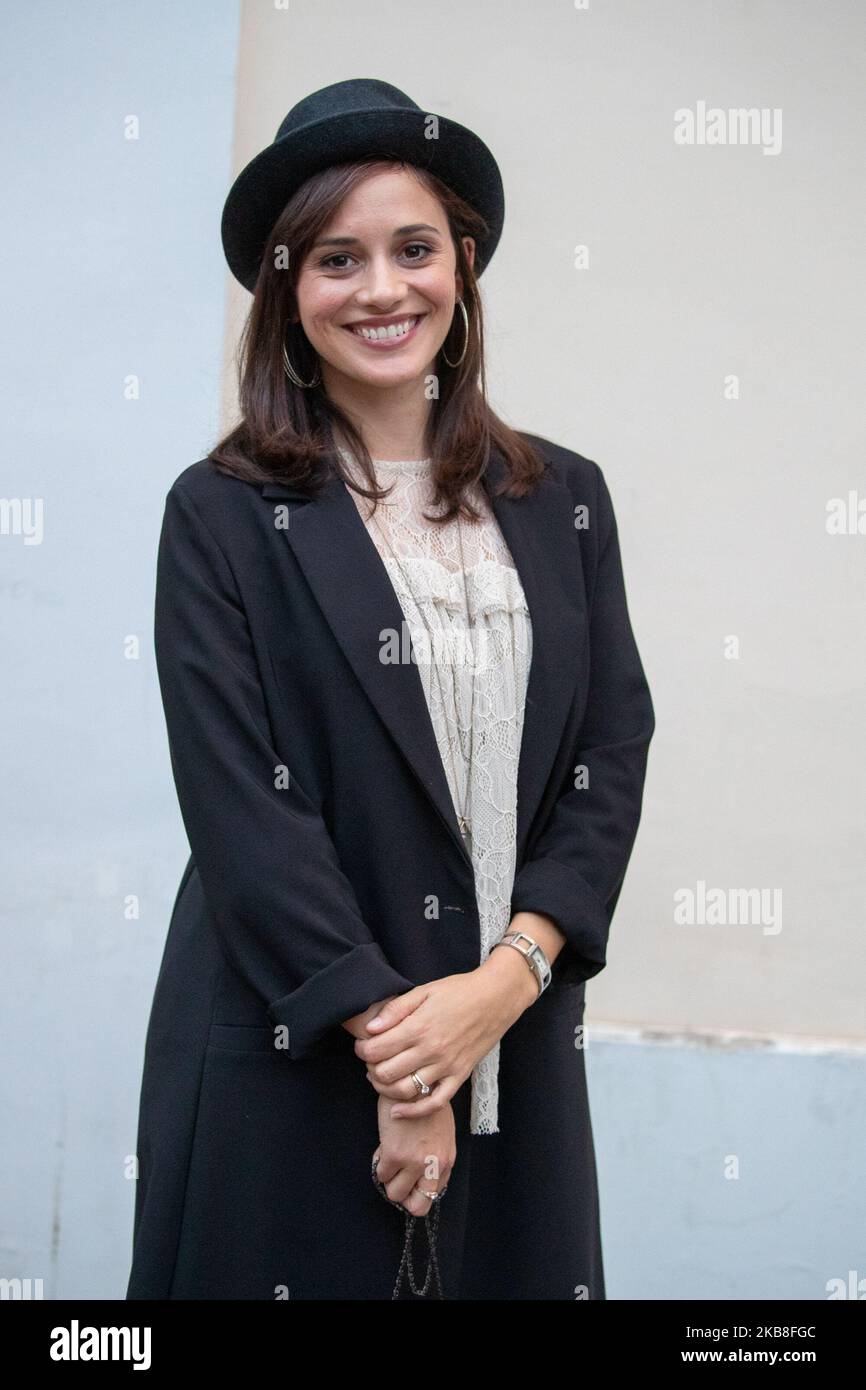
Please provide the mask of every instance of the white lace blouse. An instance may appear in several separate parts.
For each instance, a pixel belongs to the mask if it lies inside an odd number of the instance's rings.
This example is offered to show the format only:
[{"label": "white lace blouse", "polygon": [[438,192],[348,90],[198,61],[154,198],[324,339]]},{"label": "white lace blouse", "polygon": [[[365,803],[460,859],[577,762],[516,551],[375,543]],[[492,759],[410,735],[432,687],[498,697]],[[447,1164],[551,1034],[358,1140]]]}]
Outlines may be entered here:
[{"label": "white lace blouse", "polygon": [[[403,462],[373,461],[380,486],[394,486],[371,517],[372,502],[349,490],[386,567],[404,614],[456,814],[466,814],[471,830],[466,842],[472,859],[481,932],[479,963],[508,929],[515,866],[517,774],[532,645],[530,615],[516,568],[483,488],[477,486],[471,497],[484,518],[476,524],[453,517],[443,528],[425,519],[423,512],[434,513],[428,460]],[[470,1132],[497,1134],[499,1043],[472,1069]],[[354,457],[341,449],[348,470],[354,470]]]}]

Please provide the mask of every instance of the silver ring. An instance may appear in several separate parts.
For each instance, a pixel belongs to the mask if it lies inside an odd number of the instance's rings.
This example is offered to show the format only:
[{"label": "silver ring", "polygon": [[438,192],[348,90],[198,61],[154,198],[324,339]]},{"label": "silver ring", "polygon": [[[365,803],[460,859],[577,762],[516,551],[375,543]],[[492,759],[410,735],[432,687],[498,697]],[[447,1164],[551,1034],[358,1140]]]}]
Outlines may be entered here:
[{"label": "silver ring", "polygon": [[422,1081],[417,1072],[411,1072],[411,1078],[416,1088],[417,1093],[422,1096],[428,1096],[431,1092],[431,1087]]},{"label": "silver ring", "polygon": [[447,1189],[447,1185],[437,1192],[429,1192],[421,1188],[416,1184],[415,1190],[419,1191],[423,1195],[432,1202],[437,1202],[444,1196]]}]

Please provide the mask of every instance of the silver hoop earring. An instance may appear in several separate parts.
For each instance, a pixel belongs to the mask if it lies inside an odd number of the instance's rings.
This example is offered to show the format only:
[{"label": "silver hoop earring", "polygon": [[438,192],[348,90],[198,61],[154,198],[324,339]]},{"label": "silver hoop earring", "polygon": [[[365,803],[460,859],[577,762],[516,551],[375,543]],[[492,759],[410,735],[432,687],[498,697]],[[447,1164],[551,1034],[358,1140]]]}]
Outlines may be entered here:
[{"label": "silver hoop earring", "polygon": [[449,367],[456,368],[461,364],[465,357],[468,346],[469,338],[469,325],[468,314],[462,297],[458,295],[457,302],[462,312],[464,322],[465,334],[465,338],[462,351],[456,362],[451,362],[448,358],[443,345],[442,354],[446,362]]},{"label": "silver hoop earring", "polygon": [[285,343],[283,340],[283,346],[282,350],[284,369],[287,376],[292,383],[302,389],[310,389],[320,383],[321,379],[321,373],[318,364],[315,370],[313,378],[310,382],[305,382],[298,376],[289,359]]}]

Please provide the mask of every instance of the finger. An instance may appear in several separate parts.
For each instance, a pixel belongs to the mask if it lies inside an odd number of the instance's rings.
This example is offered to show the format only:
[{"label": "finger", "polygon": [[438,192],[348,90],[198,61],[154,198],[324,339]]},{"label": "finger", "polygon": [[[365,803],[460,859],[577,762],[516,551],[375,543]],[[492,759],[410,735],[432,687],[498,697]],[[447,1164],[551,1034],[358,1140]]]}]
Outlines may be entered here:
[{"label": "finger", "polygon": [[355,1039],[353,1047],[355,1054],[367,1064],[380,1063],[393,1057],[415,1045],[414,1032],[404,1019],[397,1023],[380,1038],[375,1037]]},{"label": "finger", "polygon": [[398,1101],[390,1110],[390,1118],[421,1118],[438,1112],[453,1096],[458,1088],[459,1084],[454,1078],[445,1078],[435,1086],[430,1096],[419,1098],[408,1103]]},{"label": "finger", "polygon": [[407,1081],[411,1084],[411,1073],[416,1072],[423,1082],[429,1085],[447,1075],[447,1066],[445,1062],[431,1055],[429,1051],[420,1045],[413,1045],[385,1060],[371,1060],[367,1062],[367,1068],[378,1082],[387,1086]]},{"label": "finger", "polygon": [[401,1204],[415,1216],[424,1216],[432,1209],[435,1195],[447,1181],[447,1176],[443,1171],[443,1166],[437,1157],[434,1161],[435,1172],[430,1171],[432,1154],[425,1161],[424,1165],[412,1164],[413,1187]]},{"label": "finger", "polygon": [[[403,1207],[415,1216],[422,1217],[431,1210],[433,1203],[429,1198],[425,1197],[416,1185],[402,1203]],[[433,1186],[428,1189],[434,1191]]]},{"label": "finger", "polygon": [[394,1024],[383,1036],[355,1039],[354,1046],[355,1054],[369,1064],[382,1062],[392,1059],[409,1050],[420,1046],[418,1041],[419,1033],[415,1020],[410,1017]]},{"label": "finger", "polygon": [[[375,1086],[393,1095],[393,1099],[408,1102],[423,1094],[412,1078],[417,1077],[424,1084],[432,1087],[450,1074],[445,1063],[436,1064],[428,1060],[426,1063],[418,1062],[414,1065],[401,1062],[402,1070],[398,1070],[396,1063],[392,1073],[390,1064],[371,1065],[368,1069],[372,1081]],[[412,1054],[403,1054],[409,1058]]]},{"label": "finger", "polygon": [[422,986],[408,991],[388,1002],[365,1026],[370,1036],[376,1036],[402,1021],[418,1008],[427,996]]},{"label": "finger", "polygon": [[366,1075],[368,1080],[378,1094],[395,1102],[410,1102],[417,1092],[411,1079],[398,1082],[392,1085],[384,1085],[378,1081],[373,1074],[368,1071]]},{"label": "finger", "polygon": [[381,1158],[376,1169],[376,1180],[384,1186],[387,1192],[388,1185],[400,1171],[400,1166],[393,1159]]},{"label": "finger", "polygon": [[400,1167],[385,1185],[387,1194],[391,1200],[403,1205],[409,1197],[418,1178],[418,1172],[417,1168]]}]

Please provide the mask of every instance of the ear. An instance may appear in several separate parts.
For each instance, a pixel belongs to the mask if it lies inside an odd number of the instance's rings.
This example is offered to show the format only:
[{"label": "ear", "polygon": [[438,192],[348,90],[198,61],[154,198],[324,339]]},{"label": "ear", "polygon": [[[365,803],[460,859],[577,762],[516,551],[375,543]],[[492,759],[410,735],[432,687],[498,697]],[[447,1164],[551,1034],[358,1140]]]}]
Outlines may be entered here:
[{"label": "ear", "polygon": [[[463,251],[468,262],[474,269],[475,261],[475,241],[474,236],[461,236],[460,240],[463,242]],[[455,280],[459,296],[463,291],[464,288],[462,275],[455,275]]]}]

